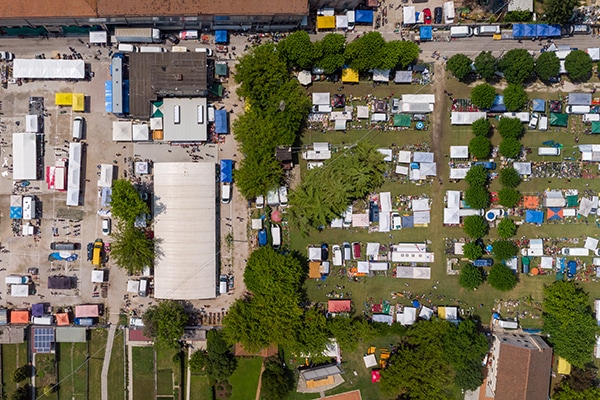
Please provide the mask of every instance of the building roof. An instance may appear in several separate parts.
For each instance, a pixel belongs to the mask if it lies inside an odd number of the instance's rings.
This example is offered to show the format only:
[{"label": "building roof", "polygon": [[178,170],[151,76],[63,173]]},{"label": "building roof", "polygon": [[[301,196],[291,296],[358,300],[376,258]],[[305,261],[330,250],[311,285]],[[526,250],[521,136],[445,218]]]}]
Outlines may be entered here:
[{"label": "building roof", "polygon": [[110,0],[64,0],[60,2],[50,2],[46,0],[17,0],[13,2],[0,2],[0,13],[4,18],[35,17],[98,17],[113,16],[117,17],[134,16],[146,16],[163,15],[167,16],[224,15],[262,15],[285,14],[308,14],[308,0],[277,0],[269,2],[254,2],[242,0],[224,0],[220,1],[200,0],[159,1],[133,0],[122,2]]},{"label": "building roof", "polygon": [[500,347],[497,367],[495,400],[548,400],[549,394],[552,360],[552,349],[538,336],[519,333],[503,333],[495,335]]},{"label": "building roof", "polygon": [[13,324],[28,324],[29,322],[29,311],[27,310],[11,310],[10,315],[10,323]]},{"label": "building roof", "polygon": [[155,101],[160,97],[196,97],[208,95],[207,76],[207,62],[206,53],[200,52],[165,52],[161,53],[129,53],[130,115],[139,118],[149,118],[151,110],[150,101]]},{"label": "building roof", "polygon": [[152,339],[145,336],[144,335],[144,330],[142,329],[128,329],[128,340],[132,342],[150,342],[154,341]]},{"label": "building roof", "polygon": [[55,339],[57,343],[85,343],[87,340],[87,328],[83,327],[74,326],[70,327],[56,327]]},{"label": "building roof", "polygon": [[[206,98],[165,98],[160,109],[163,114],[163,130],[164,132],[163,141],[181,141],[185,142],[192,141],[207,141],[208,137],[207,118],[207,102]],[[178,107],[178,114],[179,122],[175,122],[174,107]]]},{"label": "building roof", "polygon": [[155,237],[159,240],[161,257],[155,260],[155,297],[161,299],[171,299],[186,300],[216,298],[216,194],[215,177],[216,171],[214,163],[193,163],[154,163],[155,184],[154,225]]},{"label": "building roof", "polygon": [[338,394],[325,397],[321,398],[324,400],[362,400],[362,398],[360,390],[355,390],[347,392]]},{"label": "building roof", "polygon": [[338,365],[332,364],[328,364],[322,365],[316,367],[300,370],[300,375],[303,379],[307,381],[312,380],[318,380],[323,379],[329,376],[340,374],[343,373],[341,369]]}]

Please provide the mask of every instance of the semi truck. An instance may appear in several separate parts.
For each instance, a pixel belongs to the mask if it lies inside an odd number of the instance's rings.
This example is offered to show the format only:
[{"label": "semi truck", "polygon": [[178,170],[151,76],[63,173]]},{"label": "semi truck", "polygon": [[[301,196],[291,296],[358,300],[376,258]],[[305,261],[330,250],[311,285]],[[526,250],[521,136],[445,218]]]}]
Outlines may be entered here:
[{"label": "semi truck", "polygon": [[103,249],[104,245],[102,239],[97,239],[94,244],[92,258],[92,264],[95,266],[100,266],[102,262],[102,257]]},{"label": "semi truck", "polygon": [[128,43],[160,43],[162,39],[160,30],[155,28],[115,28],[115,38],[117,42]]}]

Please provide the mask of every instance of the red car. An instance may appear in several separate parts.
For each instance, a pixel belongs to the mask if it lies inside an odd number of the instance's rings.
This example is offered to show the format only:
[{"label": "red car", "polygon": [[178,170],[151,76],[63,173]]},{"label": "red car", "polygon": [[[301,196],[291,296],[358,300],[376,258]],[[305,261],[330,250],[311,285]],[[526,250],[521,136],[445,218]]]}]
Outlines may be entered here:
[{"label": "red car", "polygon": [[423,11],[424,17],[424,23],[427,24],[431,24],[432,22],[432,14],[430,9],[429,8],[425,8]]}]

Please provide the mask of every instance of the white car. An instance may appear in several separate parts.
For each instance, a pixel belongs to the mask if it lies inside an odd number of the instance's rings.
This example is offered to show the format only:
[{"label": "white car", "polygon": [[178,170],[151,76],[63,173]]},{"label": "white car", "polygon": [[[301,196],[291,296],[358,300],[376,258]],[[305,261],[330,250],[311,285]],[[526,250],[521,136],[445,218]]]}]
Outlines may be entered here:
[{"label": "white car", "polygon": [[395,212],[394,211],[391,215],[391,229],[394,230],[400,230],[402,227],[401,217],[399,213]]},{"label": "white car", "polygon": [[14,54],[10,52],[0,51],[0,60],[7,61],[12,61],[14,58]]},{"label": "white car", "polygon": [[531,114],[531,118],[528,127],[530,129],[536,129],[538,123],[539,117],[540,116],[536,113]]},{"label": "white car", "polygon": [[110,235],[111,231],[111,220],[108,218],[102,220],[102,234],[105,235]]},{"label": "white car", "polygon": [[260,209],[264,208],[264,196],[262,195],[260,195],[256,197],[256,201],[255,201],[257,210],[258,209]]},{"label": "white car", "polygon": [[342,266],[343,262],[343,258],[341,248],[339,245],[333,245],[332,248],[332,256],[333,266]]},{"label": "white car", "polygon": [[212,57],[213,55],[213,50],[210,48],[195,48],[195,52],[199,52],[206,53],[207,58],[208,57]]},{"label": "white car", "polygon": [[279,200],[280,204],[282,207],[286,207],[288,204],[288,194],[287,189],[285,186],[281,186],[279,189]]}]

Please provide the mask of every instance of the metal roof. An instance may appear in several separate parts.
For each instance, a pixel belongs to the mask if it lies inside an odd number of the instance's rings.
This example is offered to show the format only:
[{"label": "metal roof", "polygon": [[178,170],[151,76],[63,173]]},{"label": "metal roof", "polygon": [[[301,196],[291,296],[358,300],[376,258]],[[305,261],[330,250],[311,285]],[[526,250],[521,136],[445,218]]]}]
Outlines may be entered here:
[{"label": "metal roof", "polygon": [[325,365],[305,370],[299,371],[304,380],[318,380],[323,379],[329,376],[340,374],[343,372],[339,366],[332,364],[328,365]]}]

